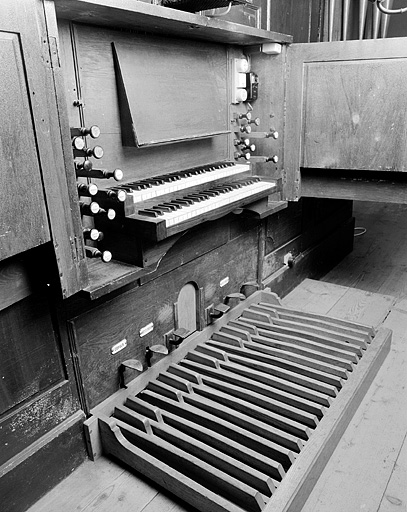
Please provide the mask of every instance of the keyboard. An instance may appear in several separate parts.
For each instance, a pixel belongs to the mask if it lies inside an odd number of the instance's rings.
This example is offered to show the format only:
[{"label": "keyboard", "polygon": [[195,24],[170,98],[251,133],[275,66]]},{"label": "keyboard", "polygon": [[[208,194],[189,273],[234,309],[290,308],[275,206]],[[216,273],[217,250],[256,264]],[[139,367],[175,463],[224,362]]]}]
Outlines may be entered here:
[{"label": "keyboard", "polygon": [[244,173],[250,171],[250,166],[247,164],[235,164],[231,162],[221,162],[213,164],[207,165],[190,169],[152,177],[112,187],[113,190],[125,190],[130,199],[133,203],[137,203],[152,199],[163,195],[170,194],[183,190]]},{"label": "keyboard", "polygon": [[278,187],[274,181],[265,181],[261,177],[252,176],[239,180],[235,180],[210,187],[203,187],[189,191],[184,195],[178,194],[164,196],[165,200],[154,200],[144,201],[134,214],[126,216],[125,223],[133,232],[137,232],[140,236],[159,241],[179,232],[209,220],[213,220],[229,213],[241,207],[266,196],[276,191]]}]

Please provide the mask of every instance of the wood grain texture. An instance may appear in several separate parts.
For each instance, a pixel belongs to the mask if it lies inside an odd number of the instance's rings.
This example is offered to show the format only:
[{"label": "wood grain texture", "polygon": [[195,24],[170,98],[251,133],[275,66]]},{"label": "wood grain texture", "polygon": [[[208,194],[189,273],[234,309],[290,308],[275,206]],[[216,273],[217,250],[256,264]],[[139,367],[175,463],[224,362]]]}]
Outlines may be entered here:
[{"label": "wood grain texture", "polygon": [[[126,293],[73,320],[86,391],[91,408],[118,389],[119,385],[118,367],[123,360],[131,358],[139,359],[145,364],[145,349],[147,345],[162,343],[164,334],[174,328],[174,313],[173,306],[183,285],[190,282],[203,289],[202,309],[212,303],[217,304],[223,301],[223,297],[229,293],[236,292],[245,281],[255,279],[255,266],[257,261],[256,244],[257,230],[252,230],[230,242],[201,256],[153,280],[140,287]],[[115,355],[110,355],[110,347],[123,339],[127,339],[128,347]],[[154,324],[154,331],[141,339],[139,335],[140,329],[151,322]],[[229,278],[227,283],[223,288],[220,284],[224,278]],[[133,313],[137,307],[137,316]]]},{"label": "wood grain texture", "polygon": [[303,151],[302,166],[312,168],[325,168],[405,171],[406,156],[400,145],[400,138],[406,129],[400,107],[404,100],[404,94],[401,86],[407,69],[407,60],[381,60],[377,51],[373,60],[358,61],[358,63],[330,62],[305,64],[304,96]]},{"label": "wood grain texture", "polygon": [[[4,259],[42,244],[50,240],[50,235],[41,180],[40,164],[35,141],[35,131],[31,117],[30,92],[28,88],[24,71],[25,61],[18,35],[0,32],[0,55],[1,65],[6,71],[0,83],[1,108],[2,122],[0,135],[2,143],[0,149],[0,202],[2,206],[2,213],[0,219],[0,260]],[[3,21],[0,25],[0,29],[6,30],[10,27]],[[18,216],[16,207],[20,203]]]},{"label": "wood grain texture", "polygon": [[[392,120],[384,106],[386,101],[393,101],[388,95],[388,85],[397,98],[402,88],[393,87],[397,79],[390,84],[384,85],[389,78],[388,71],[393,68],[394,59],[400,59],[401,64],[407,56],[401,39],[386,40],[333,42],[329,44],[311,45],[291,45],[287,54],[287,105],[296,106],[292,116],[289,106],[286,125],[285,137],[291,144],[285,146],[284,155],[285,168],[287,172],[287,184],[285,188],[286,198],[297,199],[300,195],[300,166],[320,166],[324,168],[339,168],[343,159],[343,168],[364,168],[370,170],[390,169],[404,171],[403,149],[394,146],[385,159],[380,160],[374,150],[376,144],[380,145],[391,132]],[[366,124],[362,122],[366,113],[362,107],[356,109],[358,100],[354,103],[355,91],[349,91],[349,98],[344,97],[346,86],[331,91],[326,95],[316,95],[312,101],[313,94],[323,83],[324,68],[334,71],[339,80],[333,80],[329,83],[342,84],[341,70],[349,72],[351,80],[357,74],[357,70],[380,69],[383,63],[383,73],[376,75],[377,81],[373,87],[378,87],[378,95],[374,100],[372,95],[367,101],[372,101],[380,116],[374,120],[376,137],[370,137]],[[319,121],[323,123],[336,108],[335,104],[338,100],[338,93],[343,112],[338,111],[340,122],[335,119],[320,140],[332,133],[338,134],[336,140],[331,139],[330,149],[324,152],[323,145],[316,150],[315,135],[318,129],[308,118],[312,119],[311,104],[317,113],[323,102],[325,107]],[[337,148],[342,147],[342,136],[349,137],[350,148],[363,139],[370,149],[366,152],[363,146],[364,159],[348,156],[354,154],[348,147],[342,152],[338,152]],[[359,77],[362,85],[361,90],[367,91],[370,78],[362,73]],[[306,88],[307,83],[314,82],[316,87]],[[313,73],[318,68],[322,73],[318,73],[318,80]],[[350,133],[353,129],[357,136],[350,139]],[[308,81],[308,74],[316,79]],[[356,66],[356,60],[363,63]],[[399,74],[395,69],[395,78]],[[398,83],[402,84],[400,76]],[[315,161],[311,158],[314,153]]]},{"label": "wood grain texture", "polygon": [[210,47],[190,42],[187,47],[184,41],[175,41],[162,38],[140,37],[133,36],[127,43],[113,43],[113,51],[119,99],[119,106],[121,115],[125,109],[127,122],[121,122],[122,141],[124,146],[146,146],[209,137],[229,131],[229,126],[226,122],[226,112],[225,87],[222,91],[217,86],[224,74],[222,67],[216,66],[218,56],[212,59]]},{"label": "wood grain texture", "polygon": [[[340,442],[327,467],[303,509],[307,512],[312,511],[323,512],[329,501],[329,508],[336,512],[350,507],[354,509],[378,510],[383,497],[383,493],[404,440],[407,427],[406,404],[405,393],[400,390],[406,385],[406,375],[401,362],[405,356],[405,344],[402,340],[405,334],[406,318],[405,313],[391,312],[384,324],[393,330],[392,350],[356,414],[347,432]],[[386,432],[383,436],[383,425],[386,425]],[[337,498],[332,502],[332,492]],[[356,478],[359,485],[353,485]],[[368,471],[373,466],[375,471]]]},{"label": "wood grain texture", "polygon": [[62,18],[82,23],[92,19],[95,24],[113,26],[130,30],[137,30],[160,33],[164,32],[171,36],[220,42],[231,44],[250,45],[271,41],[280,42],[292,42],[291,36],[275,32],[265,31],[217,19],[211,19],[195,14],[172,10],[156,5],[151,5],[144,2],[135,3],[130,0],[123,1],[119,0],[68,0],[56,0],[57,15]]},{"label": "wood grain texture", "polygon": [[[49,491],[70,474],[84,462],[86,455],[83,444],[82,432],[83,414],[79,412],[69,418],[62,424],[21,454],[18,460],[12,460],[4,466],[0,466],[0,492],[3,500],[2,507],[3,512],[14,512],[18,510],[26,510]],[[21,487],[21,482],[25,482],[24,488]],[[21,492],[16,492],[17,488]]]}]

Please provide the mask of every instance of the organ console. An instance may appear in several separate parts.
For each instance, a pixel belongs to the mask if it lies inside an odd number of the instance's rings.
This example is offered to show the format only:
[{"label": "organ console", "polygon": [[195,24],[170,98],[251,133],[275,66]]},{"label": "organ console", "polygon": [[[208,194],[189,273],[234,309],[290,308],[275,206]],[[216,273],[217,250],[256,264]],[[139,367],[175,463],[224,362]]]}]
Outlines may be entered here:
[{"label": "organ console", "polygon": [[[350,202],[356,196],[342,191],[342,170],[406,174],[407,150],[381,125],[391,104],[398,116],[394,123],[405,127],[406,44],[395,41],[391,50],[379,39],[375,44],[292,44],[292,36],[171,9],[153,3],[86,0],[21,0],[25,8],[18,9],[15,2],[0,2],[0,53],[8,72],[0,82],[0,92],[5,98],[12,89],[13,101],[4,103],[27,130],[23,133],[2,122],[0,134],[15,151],[12,169],[23,168],[31,210],[41,213],[31,239],[0,245],[2,262],[41,245],[57,266],[62,293],[61,315],[50,314],[50,333],[56,317],[68,318],[54,346],[48,333],[35,339],[52,371],[43,379],[43,365],[32,371],[34,383],[24,381],[18,396],[11,390],[0,419],[1,467],[22,482],[20,461],[43,445],[41,437],[56,429],[81,432],[83,420],[91,459],[103,451],[129,463],[203,512],[274,510],[281,489],[294,485],[289,474],[301,474],[296,492],[307,495],[306,471],[312,472],[312,481],[345,427],[344,411],[353,411],[389,347],[389,332],[286,309],[265,287],[287,292],[308,275],[320,276],[352,248],[353,226]],[[22,418],[38,418],[37,399],[55,407],[55,417],[44,419],[27,442]],[[308,200],[314,169],[324,172],[311,193],[320,195],[320,201]],[[11,314],[31,307],[27,296],[19,295]],[[2,304],[3,325],[8,325],[8,298]],[[2,198],[14,197],[11,178]],[[19,425],[20,439],[16,445],[13,425]],[[11,232],[17,233],[24,224],[17,221]],[[286,263],[288,255],[295,255],[295,266]],[[63,452],[57,461],[72,460]],[[322,419],[328,427],[318,430]],[[7,213],[15,210],[7,201]]]}]

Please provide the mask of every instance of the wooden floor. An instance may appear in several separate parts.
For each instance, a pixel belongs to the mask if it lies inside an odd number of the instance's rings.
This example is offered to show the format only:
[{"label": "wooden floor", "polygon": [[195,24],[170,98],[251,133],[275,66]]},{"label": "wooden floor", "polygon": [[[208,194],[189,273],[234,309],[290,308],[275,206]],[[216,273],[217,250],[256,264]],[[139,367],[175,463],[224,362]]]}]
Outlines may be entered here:
[{"label": "wooden floor", "polygon": [[[373,203],[355,203],[356,225],[366,229],[365,234],[356,237],[354,252],[320,281],[306,280],[283,300],[285,305],[375,325],[382,324],[393,329],[392,349],[304,506],[301,512],[407,512],[407,235],[407,205],[381,205]],[[102,457],[96,463],[86,462],[68,478],[30,509],[30,512],[117,512],[193,512],[191,508],[156,489],[154,485]]]}]

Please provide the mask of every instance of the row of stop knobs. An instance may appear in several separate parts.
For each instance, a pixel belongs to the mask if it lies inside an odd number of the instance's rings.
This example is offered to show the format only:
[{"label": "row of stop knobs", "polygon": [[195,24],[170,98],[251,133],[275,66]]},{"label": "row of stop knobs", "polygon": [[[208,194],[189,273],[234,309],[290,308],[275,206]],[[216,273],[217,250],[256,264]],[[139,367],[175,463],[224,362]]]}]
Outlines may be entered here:
[{"label": "row of stop knobs", "polygon": [[[99,138],[100,130],[98,126],[94,125],[88,128],[83,127],[77,128],[71,128],[71,140],[74,158],[84,158],[84,160],[75,163],[75,170],[77,178],[88,178],[88,183],[78,183],[77,186],[81,215],[89,217],[104,216],[109,220],[113,220],[116,216],[116,211],[111,208],[105,209],[100,207],[97,199],[112,199],[121,202],[126,200],[126,192],[122,190],[100,190],[96,184],[90,181],[91,178],[98,179],[108,179],[112,178],[116,181],[121,181],[123,177],[123,173],[120,169],[110,170],[93,168],[93,163],[89,158],[101,159],[104,153],[102,147],[97,145],[91,148],[87,147],[85,137],[89,137],[93,139]],[[101,251],[96,247],[88,244],[96,243],[102,241],[104,237],[103,233],[93,227],[84,227],[83,232],[86,255],[91,258],[99,258],[104,262],[108,262],[112,259],[112,255],[110,251]]]},{"label": "row of stop knobs", "polygon": [[253,162],[267,162],[271,161],[277,164],[278,160],[277,155],[267,157],[263,156],[254,156],[250,154],[256,150],[256,145],[251,139],[260,139],[267,138],[278,139],[279,135],[278,131],[271,129],[267,132],[260,132],[252,131],[252,125],[256,126],[260,126],[260,117],[253,118],[251,110],[245,113],[235,114],[233,121],[236,125],[235,133],[241,138],[235,138],[233,142],[236,149],[234,156],[236,160],[241,159],[250,160]]}]

